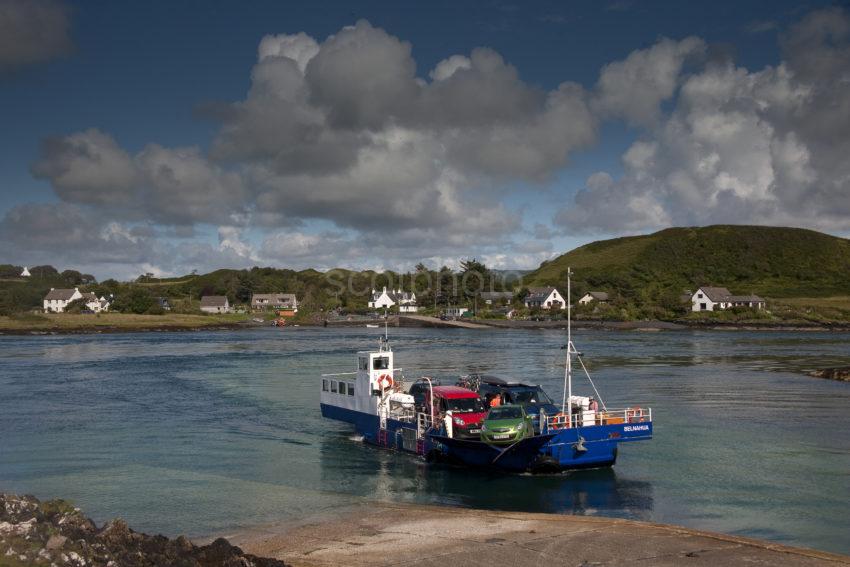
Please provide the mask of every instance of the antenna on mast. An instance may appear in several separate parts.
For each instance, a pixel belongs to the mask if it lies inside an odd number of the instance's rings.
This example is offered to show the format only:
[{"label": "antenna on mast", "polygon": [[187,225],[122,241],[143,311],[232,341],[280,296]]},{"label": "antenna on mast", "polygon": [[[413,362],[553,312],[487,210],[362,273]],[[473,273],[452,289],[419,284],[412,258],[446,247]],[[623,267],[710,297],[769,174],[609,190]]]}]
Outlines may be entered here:
[{"label": "antenna on mast", "polygon": [[380,350],[383,351],[388,349],[389,342],[388,339],[388,315],[387,308],[385,305],[384,308],[385,332],[385,333],[381,340]]}]

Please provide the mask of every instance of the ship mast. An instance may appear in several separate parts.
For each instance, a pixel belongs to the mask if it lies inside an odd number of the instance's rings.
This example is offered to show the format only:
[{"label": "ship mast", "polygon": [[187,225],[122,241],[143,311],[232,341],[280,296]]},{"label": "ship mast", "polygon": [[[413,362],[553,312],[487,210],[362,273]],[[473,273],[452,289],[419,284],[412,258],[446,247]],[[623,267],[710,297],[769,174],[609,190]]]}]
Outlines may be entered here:
[{"label": "ship mast", "polygon": [[562,412],[569,417],[571,425],[571,406],[569,414],[567,411],[566,404],[568,400],[571,405],[572,393],[571,361],[573,348],[571,337],[571,268],[567,267],[567,312],[568,319],[567,332],[568,336],[567,349],[567,356],[564,383],[564,395],[562,403]]}]

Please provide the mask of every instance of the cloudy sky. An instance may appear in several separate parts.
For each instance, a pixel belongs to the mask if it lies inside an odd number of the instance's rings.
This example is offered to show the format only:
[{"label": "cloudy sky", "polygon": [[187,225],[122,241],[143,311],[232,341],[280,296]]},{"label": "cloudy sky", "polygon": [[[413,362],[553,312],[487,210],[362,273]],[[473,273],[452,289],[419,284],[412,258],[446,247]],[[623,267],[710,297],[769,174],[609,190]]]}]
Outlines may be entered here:
[{"label": "cloudy sky", "polygon": [[164,275],[259,265],[305,268],[406,269],[421,261],[434,267],[474,256],[497,268],[524,269],[581,244],[601,238],[650,232],[664,227],[724,223],[803,226],[846,237],[850,225],[850,7],[832,2],[767,1],[694,3],[672,2],[360,2],[235,2],[215,1],[149,2],[0,0],[0,263],[51,264],[126,279],[148,271]]}]

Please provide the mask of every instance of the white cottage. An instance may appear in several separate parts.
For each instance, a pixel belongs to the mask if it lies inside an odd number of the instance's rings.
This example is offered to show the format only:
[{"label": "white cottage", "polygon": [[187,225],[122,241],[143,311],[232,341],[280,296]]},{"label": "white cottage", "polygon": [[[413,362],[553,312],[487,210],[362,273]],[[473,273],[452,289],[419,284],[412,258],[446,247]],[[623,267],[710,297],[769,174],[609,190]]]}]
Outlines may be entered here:
[{"label": "white cottage", "polygon": [[527,308],[556,309],[562,310],[566,308],[566,303],[563,297],[555,287],[534,287],[529,289],[529,293],[526,297],[524,303]]},{"label": "white cottage", "polygon": [[226,296],[205,296],[201,297],[200,310],[206,313],[230,313],[231,311],[228,300]]},{"label": "white cottage", "polygon": [[29,277],[32,275],[31,274],[28,269],[28,267],[24,266],[21,275],[20,273],[20,277]]},{"label": "white cottage", "polygon": [[691,297],[692,307],[692,311],[708,311],[723,310],[734,307],[745,307],[757,309],[764,309],[766,304],[764,299],[754,294],[738,296],[732,295],[728,289],[724,287],[709,287],[705,286],[698,289]]},{"label": "white cottage", "polygon": [[371,300],[367,303],[369,308],[389,308],[395,305],[395,303],[388,292],[385,286],[381,292],[376,292],[373,288]]},{"label": "white cottage", "polygon": [[85,301],[86,309],[95,313],[108,311],[110,306],[110,301],[102,296],[99,299],[93,292],[89,292],[85,293],[82,293],[82,297]]},{"label": "white cottage", "polygon": [[418,309],[415,292],[407,292],[400,289],[387,291],[385,286],[381,292],[377,292],[373,288],[371,300],[367,303],[369,307],[378,309],[383,308],[390,308],[397,305],[400,313],[415,313]]},{"label": "white cottage", "polygon": [[43,310],[46,312],[53,312],[60,313],[65,311],[65,309],[70,302],[83,297],[82,293],[77,288],[69,289],[59,289],[51,288],[50,292],[46,295],[43,301]]},{"label": "white cottage", "polygon": [[594,301],[601,303],[607,303],[609,300],[609,295],[607,292],[591,291],[582,296],[577,302],[582,305],[585,305]]}]

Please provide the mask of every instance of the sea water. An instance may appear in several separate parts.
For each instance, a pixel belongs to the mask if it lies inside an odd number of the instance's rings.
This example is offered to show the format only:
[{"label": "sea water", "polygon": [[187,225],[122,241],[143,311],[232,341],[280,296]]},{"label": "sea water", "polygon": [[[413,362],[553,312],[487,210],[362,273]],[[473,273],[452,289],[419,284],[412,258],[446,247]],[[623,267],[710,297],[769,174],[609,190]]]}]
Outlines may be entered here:
[{"label": "sea water", "polygon": [[[98,522],[121,516],[140,532],[207,536],[267,523],[285,521],[374,500],[525,511],[608,516],[676,524],[850,554],[850,385],[806,376],[805,369],[850,364],[850,334],[728,331],[620,332],[579,329],[574,339],[607,405],[653,407],[654,439],[621,445],[616,467],[548,476],[508,475],[427,465],[415,457],[365,446],[348,425],[322,419],[318,408],[319,374],[356,370],[355,351],[377,347],[381,329],[297,328],[230,331],[0,337],[0,491],[70,499]],[[390,329],[397,364],[409,379],[425,374],[451,384],[460,373],[485,372],[540,383],[556,401],[563,397],[564,331],[429,329]],[[575,376],[574,392],[587,395],[593,392],[580,370]]]}]

